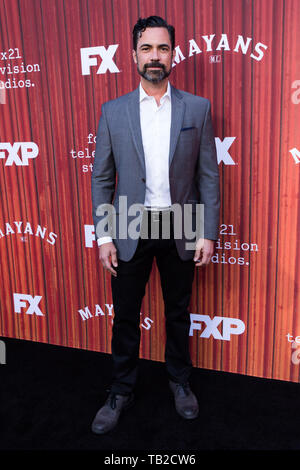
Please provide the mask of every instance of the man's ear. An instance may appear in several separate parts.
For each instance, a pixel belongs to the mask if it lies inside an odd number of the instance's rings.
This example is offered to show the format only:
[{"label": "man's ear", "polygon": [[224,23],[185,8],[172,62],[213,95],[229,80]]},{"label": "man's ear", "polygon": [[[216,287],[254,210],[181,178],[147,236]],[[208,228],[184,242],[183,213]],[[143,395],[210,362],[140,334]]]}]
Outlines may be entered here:
[{"label": "man's ear", "polygon": [[137,55],[135,50],[132,50],[132,53],[133,59],[135,63],[136,65],[137,63]]}]

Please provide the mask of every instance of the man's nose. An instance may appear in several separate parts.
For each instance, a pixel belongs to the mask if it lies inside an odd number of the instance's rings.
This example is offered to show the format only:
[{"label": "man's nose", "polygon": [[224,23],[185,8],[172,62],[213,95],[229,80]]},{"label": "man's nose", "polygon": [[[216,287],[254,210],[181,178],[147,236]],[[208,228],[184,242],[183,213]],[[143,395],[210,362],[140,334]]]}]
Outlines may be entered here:
[{"label": "man's nose", "polygon": [[154,48],[152,51],[151,60],[154,61],[158,61],[159,59],[159,57],[158,50]]}]

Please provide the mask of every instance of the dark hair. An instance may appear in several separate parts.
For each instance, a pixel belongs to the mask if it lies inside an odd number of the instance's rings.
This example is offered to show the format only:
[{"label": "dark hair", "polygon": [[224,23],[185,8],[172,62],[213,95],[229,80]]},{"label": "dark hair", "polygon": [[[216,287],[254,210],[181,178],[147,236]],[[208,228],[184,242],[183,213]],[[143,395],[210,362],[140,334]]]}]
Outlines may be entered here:
[{"label": "dark hair", "polygon": [[169,34],[172,50],[175,48],[175,28],[167,23],[164,19],[158,16],[150,16],[147,18],[140,18],[135,25],[132,32],[133,36],[133,48],[136,52],[137,48],[137,42],[141,35],[145,30],[147,28],[159,27],[163,27],[167,29]]}]

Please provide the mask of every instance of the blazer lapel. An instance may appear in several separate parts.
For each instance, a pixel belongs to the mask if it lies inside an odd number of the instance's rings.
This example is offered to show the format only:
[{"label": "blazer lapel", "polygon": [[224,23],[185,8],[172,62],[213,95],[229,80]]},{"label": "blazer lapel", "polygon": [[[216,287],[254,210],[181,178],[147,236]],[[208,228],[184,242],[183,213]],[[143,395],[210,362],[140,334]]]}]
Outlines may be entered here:
[{"label": "blazer lapel", "polygon": [[139,91],[139,87],[131,93],[127,108],[129,126],[132,134],[133,139],[142,168],[145,174],[145,162],[144,151],[143,147],[141,130],[140,117]]},{"label": "blazer lapel", "polygon": [[171,98],[172,102],[171,121],[170,143],[169,160],[169,166],[171,165],[174,154],[182,125],[185,109],[185,105],[180,94],[178,92],[172,85],[171,88]]}]

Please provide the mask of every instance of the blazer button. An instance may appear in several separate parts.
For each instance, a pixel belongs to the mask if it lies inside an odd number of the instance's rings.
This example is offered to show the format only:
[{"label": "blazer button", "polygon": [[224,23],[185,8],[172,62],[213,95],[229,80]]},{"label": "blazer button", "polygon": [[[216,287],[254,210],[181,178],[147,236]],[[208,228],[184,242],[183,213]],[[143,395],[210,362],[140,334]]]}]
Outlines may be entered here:
[{"label": "blazer button", "polygon": [[142,178],[142,180],[145,184],[146,181],[145,178]]}]

